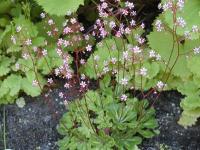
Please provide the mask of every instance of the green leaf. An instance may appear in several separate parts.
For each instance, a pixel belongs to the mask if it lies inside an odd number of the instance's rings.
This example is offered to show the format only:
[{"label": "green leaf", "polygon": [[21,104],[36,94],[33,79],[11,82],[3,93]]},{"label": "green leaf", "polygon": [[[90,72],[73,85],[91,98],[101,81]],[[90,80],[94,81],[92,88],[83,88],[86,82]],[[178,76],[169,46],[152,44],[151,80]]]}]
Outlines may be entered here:
[{"label": "green leaf", "polygon": [[10,71],[10,64],[12,63],[12,59],[7,57],[1,57],[0,55],[0,77],[5,75],[9,73]]},{"label": "green leaf", "polygon": [[153,118],[151,119],[150,119],[143,124],[142,123],[142,128],[148,128],[153,129],[157,127],[158,126],[157,121]]},{"label": "green leaf", "polygon": [[11,46],[7,49],[7,53],[19,52],[23,49],[19,46],[17,45],[13,45]]},{"label": "green leaf", "polygon": [[178,123],[186,128],[189,126],[196,125],[194,124],[198,121],[197,120],[200,116],[200,108],[196,108],[198,109],[188,110],[184,110],[182,113],[181,117],[178,122]]},{"label": "green leaf", "polygon": [[147,138],[151,138],[156,134],[149,130],[139,130],[139,135],[140,133],[143,137]]},{"label": "green leaf", "polygon": [[8,48],[11,44],[10,38],[11,30],[11,25],[7,25],[5,31],[4,29],[3,33],[0,34],[0,47],[6,48],[4,47]]},{"label": "green leaf", "polygon": [[1,16],[3,14],[9,13],[10,10],[14,3],[12,1],[6,0],[2,0],[0,3],[0,12]]},{"label": "green leaf", "polygon": [[[185,78],[189,76],[190,74],[189,68],[184,67],[188,64],[184,55],[179,55],[179,53],[185,53],[190,51],[192,50],[187,48],[189,47],[184,48],[184,45],[179,45],[179,49],[177,42],[173,43],[173,36],[170,32],[166,31],[159,32],[155,31],[152,31],[148,36],[149,43],[148,41],[149,46],[160,54],[162,59],[166,62],[164,63],[162,63],[161,61],[161,67],[164,71],[165,70],[167,66],[167,71],[168,73],[173,66],[172,72],[175,76],[179,76]],[[167,63],[169,60],[168,68],[167,65],[165,63]],[[186,69],[181,69],[184,68]]]},{"label": "green leaf", "polygon": [[106,77],[105,75],[101,81],[100,79],[100,87],[102,90],[107,88],[109,86],[111,79],[110,75],[106,75]]},{"label": "green leaf", "polygon": [[200,68],[199,70],[200,62],[200,57],[198,56],[194,56],[188,59],[188,61],[187,66],[192,73],[197,76],[200,77]]},{"label": "green leaf", "polygon": [[18,94],[21,88],[21,84],[22,78],[20,75],[17,75],[13,74],[9,76],[5,79],[3,81],[0,87],[0,98],[3,98],[7,100],[4,100],[6,103],[10,101],[10,102],[15,100],[14,96],[15,98]]},{"label": "green leaf", "polygon": [[150,63],[144,63],[143,67],[144,67],[148,70],[147,73],[147,78],[150,79],[154,78],[159,72],[160,71],[160,67],[158,63],[154,62]]},{"label": "green leaf", "polygon": [[[199,16],[200,8],[200,1],[198,0],[186,0],[184,6],[183,10],[181,11],[177,11],[176,17],[183,17],[187,24],[185,28],[177,28],[177,33],[182,36],[183,36],[185,31],[190,31],[192,30],[192,26],[195,25],[200,26],[200,14]],[[173,28],[173,13],[172,15],[171,11],[167,11],[164,15],[165,16],[165,20],[168,24],[171,29]],[[199,38],[199,33],[192,33],[192,39],[196,39]]]},{"label": "green leaf", "polygon": [[10,96],[14,96],[17,95],[21,88],[21,84],[22,78],[23,77],[16,75],[13,74],[9,76],[4,80],[3,84],[5,87],[10,89],[10,94],[9,92]]},{"label": "green leaf", "polygon": [[185,127],[194,125],[197,120],[200,116],[200,98],[198,94],[193,93],[193,94],[186,97],[181,101],[181,106],[184,110],[179,121],[179,124],[183,125]]},{"label": "green leaf", "polygon": [[177,85],[177,90],[183,94],[188,95],[192,95],[198,92],[200,92],[199,87],[194,83],[196,82],[192,81],[192,78],[191,80],[183,82],[182,84]]},{"label": "green leaf", "polygon": [[43,37],[36,37],[38,38],[34,38],[32,41],[32,45],[37,46],[45,46],[45,38]]},{"label": "green leaf", "polygon": [[39,73],[37,73],[37,76],[39,80],[39,84],[38,86],[34,86],[32,85],[33,81],[33,80],[37,80],[35,73],[33,71],[29,71],[27,72],[26,73],[26,78],[23,78],[22,81],[22,91],[23,89],[25,93],[33,97],[39,96],[40,95],[42,91],[41,92],[41,87],[42,89],[45,83],[45,81]]},{"label": "green leaf", "polygon": [[77,1],[71,0],[36,0],[37,3],[43,7],[44,11],[52,15],[57,15],[59,16],[64,15],[62,16],[66,15],[67,11],[75,12],[78,9],[79,5],[83,5],[84,4],[84,0],[75,0]]},{"label": "green leaf", "polygon": [[17,28],[17,26],[21,26],[22,30],[21,32],[23,32],[23,37],[25,38],[36,37],[38,34],[37,28],[31,21],[27,19],[23,16],[19,16],[21,17],[14,18],[14,22],[16,26]]},{"label": "green leaf", "polygon": [[124,137],[120,137],[120,139],[118,139],[117,138],[116,143],[120,149],[124,149],[125,148],[129,150],[129,149],[132,150],[138,150],[137,146],[136,145],[140,144],[142,142],[142,138],[137,136],[133,137],[125,138]]}]

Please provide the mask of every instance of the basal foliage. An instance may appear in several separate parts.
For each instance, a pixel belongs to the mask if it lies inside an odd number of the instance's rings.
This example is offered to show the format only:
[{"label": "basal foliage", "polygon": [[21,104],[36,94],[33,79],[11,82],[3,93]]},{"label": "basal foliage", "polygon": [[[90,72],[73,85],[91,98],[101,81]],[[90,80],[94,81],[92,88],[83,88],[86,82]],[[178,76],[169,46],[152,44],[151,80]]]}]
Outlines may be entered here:
[{"label": "basal foliage", "polygon": [[69,110],[63,117],[60,122],[58,130],[65,138],[59,141],[58,145],[59,145],[61,150],[65,150],[67,149],[71,150],[76,149],[84,150],[93,149],[104,149],[108,150],[115,149],[127,149],[138,150],[137,145],[141,143],[143,138],[150,138],[155,135],[156,131],[153,129],[158,126],[154,117],[155,112],[153,108],[148,109],[148,103],[146,100],[142,101],[138,101],[137,99],[129,99],[124,103],[120,103],[117,99],[113,99],[112,94],[112,89],[107,87],[104,92],[100,92],[88,91],[82,100],[77,100],[69,105]]}]

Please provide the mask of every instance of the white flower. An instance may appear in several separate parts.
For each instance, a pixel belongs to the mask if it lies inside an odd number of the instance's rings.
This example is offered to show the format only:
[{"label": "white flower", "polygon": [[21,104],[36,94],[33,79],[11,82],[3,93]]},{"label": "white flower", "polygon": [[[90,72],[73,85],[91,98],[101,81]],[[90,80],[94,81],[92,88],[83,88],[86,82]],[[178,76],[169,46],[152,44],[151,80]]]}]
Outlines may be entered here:
[{"label": "white flower", "polygon": [[161,55],[159,54],[156,55],[156,59],[157,61],[161,60]]},{"label": "white flower", "polygon": [[77,22],[76,18],[71,18],[70,22],[73,24],[75,24]]},{"label": "white flower", "polygon": [[147,74],[147,69],[144,67],[140,69],[139,74],[142,76],[146,76]]},{"label": "white flower", "polygon": [[130,24],[132,27],[136,25],[136,21],[135,20],[131,20]]},{"label": "white flower", "polygon": [[131,30],[127,27],[126,29],[125,27],[125,32],[126,34],[130,34],[131,32]]},{"label": "white flower", "polygon": [[32,40],[31,39],[27,39],[25,42],[26,45],[28,46],[32,45]]},{"label": "white flower", "polygon": [[127,85],[128,83],[128,79],[126,78],[122,78],[120,82],[122,85]]},{"label": "white flower", "polygon": [[171,8],[172,8],[172,4],[173,5],[171,1],[166,1],[168,2],[164,3],[162,7],[164,11],[166,11]]},{"label": "white flower", "polygon": [[199,29],[197,25],[193,25],[192,28],[192,32],[196,33],[200,30]]},{"label": "white flower", "polygon": [[193,50],[194,54],[199,54],[200,52],[200,47],[195,47]]},{"label": "white flower", "polygon": [[190,31],[184,31],[184,35],[186,39],[191,39],[192,38],[191,35]]},{"label": "white flower", "polygon": [[133,48],[133,52],[136,54],[141,53],[142,49],[141,51],[140,47],[136,46],[134,47]]},{"label": "white flower", "polygon": [[186,22],[185,21],[182,17],[178,17],[177,20],[177,25],[178,25],[183,28],[186,26]]},{"label": "white flower", "polygon": [[129,8],[129,9],[133,9],[134,8],[134,4],[131,2],[127,2],[129,1],[125,2],[125,6]]},{"label": "white flower", "polygon": [[62,98],[64,97],[64,94],[61,92],[59,92],[59,97]]},{"label": "white flower", "polygon": [[29,57],[29,54],[25,53],[23,53],[22,56],[26,61]]},{"label": "white flower", "polygon": [[139,44],[143,44],[145,41],[145,39],[140,37],[140,38],[137,39]]},{"label": "white flower", "polygon": [[129,55],[128,52],[129,51],[124,51],[123,54],[123,59],[126,60],[127,60]]},{"label": "white flower", "polygon": [[184,2],[185,4],[184,0],[178,0],[177,5],[178,6],[180,10],[182,10],[184,6]]},{"label": "white flower", "polygon": [[85,60],[83,59],[81,59],[80,62],[80,64],[85,64]]},{"label": "white flower", "polygon": [[137,14],[137,12],[133,10],[131,13],[131,16],[136,16]]},{"label": "white flower", "polygon": [[57,67],[55,70],[55,74],[57,77],[60,73],[60,71]]},{"label": "white flower", "polygon": [[112,30],[115,26],[116,28],[116,25],[114,21],[112,21],[109,23],[109,26]]},{"label": "white flower", "polygon": [[41,13],[40,16],[43,20],[46,16],[46,14],[45,13]]},{"label": "white flower", "polygon": [[156,57],[156,52],[153,50],[152,49],[149,53],[149,57],[152,58]]},{"label": "white flower", "polygon": [[90,38],[89,35],[85,35],[84,37],[86,41],[87,39],[87,42]]},{"label": "white flower", "polygon": [[106,73],[110,70],[109,69],[107,66],[103,68],[103,72]]},{"label": "white flower", "polygon": [[33,80],[32,84],[34,87],[38,86],[38,81],[37,80]]},{"label": "white flower", "polygon": [[158,81],[156,85],[158,89],[162,89],[167,85],[162,82],[163,81]]},{"label": "white flower", "polygon": [[72,78],[72,74],[70,72],[66,72],[68,73],[64,76],[68,79],[71,79]]},{"label": "white flower", "polygon": [[142,30],[143,29],[145,28],[145,24],[143,22],[141,25]]},{"label": "white flower", "polygon": [[42,54],[44,56],[48,55],[47,54],[47,50],[45,49],[43,49]]},{"label": "white flower", "polygon": [[120,98],[122,102],[123,101],[126,101],[127,99],[127,95],[123,94],[122,94]]},{"label": "white flower", "polygon": [[87,85],[85,81],[81,81],[80,86],[83,88],[85,88]]},{"label": "white flower", "polygon": [[162,24],[161,20],[156,20],[155,27],[156,25],[156,29],[159,33],[160,32],[165,28],[162,26]]},{"label": "white flower", "polygon": [[53,25],[54,23],[55,22],[51,19],[49,19],[48,22],[49,25]]},{"label": "white flower", "polygon": [[109,6],[108,5],[106,2],[103,2],[101,5],[102,8],[105,9]]},{"label": "white flower", "polygon": [[52,32],[51,31],[47,31],[48,36],[52,36]]},{"label": "white flower", "polygon": [[85,30],[84,27],[80,27],[80,31],[84,31]]},{"label": "white flower", "polygon": [[114,65],[115,64],[117,60],[114,56],[112,59],[111,57],[111,61]]},{"label": "white flower", "polygon": [[56,51],[59,56],[63,55],[62,54],[62,50],[58,48],[57,47]]},{"label": "white flower", "polygon": [[95,61],[97,61],[101,58],[97,55],[95,55],[94,58]]},{"label": "white flower", "polygon": [[86,49],[89,53],[92,49],[92,46],[91,45],[87,45]]},{"label": "white flower", "polygon": [[50,84],[54,83],[53,82],[53,79],[52,78],[48,78],[48,81],[46,81]]},{"label": "white flower", "polygon": [[65,83],[64,87],[67,89],[70,88],[70,84],[69,83]]},{"label": "white flower", "polygon": [[17,26],[16,28],[16,32],[20,32],[22,28],[20,27],[22,26]]},{"label": "white flower", "polygon": [[33,48],[34,53],[35,52],[39,51],[38,50],[38,49],[35,45]]},{"label": "white flower", "polygon": [[14,43],[12,44],[16,44],[16,40],[15,36],[11,35],[11,41]]},{"label": "white flower", "polygon": [[70,42],[66,40],[64,40],[63,43],[64,47],[66,47],[70,45]]},{"label": "white flower", "polygon": [[159,2],[158,7],[159,10],[162,9],[162,4],[160,3]]}]

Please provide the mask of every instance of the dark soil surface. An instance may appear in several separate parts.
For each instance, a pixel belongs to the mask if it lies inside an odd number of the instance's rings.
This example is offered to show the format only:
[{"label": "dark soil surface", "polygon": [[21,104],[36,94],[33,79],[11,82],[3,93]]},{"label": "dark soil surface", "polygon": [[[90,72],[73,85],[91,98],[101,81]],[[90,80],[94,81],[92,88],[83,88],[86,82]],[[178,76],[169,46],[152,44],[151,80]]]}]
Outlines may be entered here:
[{"label": "dark soil surface", "polygon": [[[56,88],[47,94],[52,98],[47,101],[44,96],[42,96],[35,98],[25,97],[26,103],[25,108],[19,108],[15,105],[9,105],[5,106],[6,114],[6,122],[7,144],[7,148],[15,150],[57,150],[56,142],[60,137],[56,130],[56,127],[58,123],[60,118],[65,111],[65,108],[63,104],[63,99],[58,98],[58,93],[64,88]],[[172,150],[200,150],[200,124],[193,127],[186,129],[177,124],[181,111],[179,106],[181,95],[176,92],[171,92],[164,92],[156,103],[155,105],[157,118],[159,125],[160,134],[154,138],[150,139],[144,141],[140,148],[143,150],[159,150],[162,146]],[[72,100],[80,96],[78,93],[78,88],[75,86],[66,91],[65,90],[67,100]],[[1,106],[0,123],[2,124],[3,112]],[[3,150],[3,142],[1,137],[0,140],[0,150]],[[1,131],[3,126],[1,125],[0,130]],[[2,132],[0,132],[0,136],[2,137]]]},{"label": "dark soil surface", "polygon": [[[32,98],[27,96],[25,96],[26,105],[22,108],[20,108],[16,105],[5,105],[6,115],[6,122],[7,144],[7,148],[14,150],[54,150],[58,149],[56,145],[56,142],[60,137],[56,130],[56,127],[59,122],[59,120],[62,115],[66,110],[63,101],[65,100],[72,100],[76,98],[80,97],[78,93],[78,89],[76,86],[72,87],[68,90],[65,90],[66,97],[67,98],[63,99],[59,98],[59,92],[63,91],[63,86],[59,86],[61,87],[48,92],[48,98],[45,98],[45,96],[40,96],[36,98]],[[2,139],[0,137],[0,150],[4,149],[1,141]],[[3,113],[1,107],[1,118],[3,118]],[[3,128],[3,124],[0,129],[0,132]],[[2,120],[0,120],[1,125],[2,124]],[[3,136],[0,134],[1,137]]]},{"label": "dark soil surface", "polygon": [[[159,135],[151,139],[145,140],[142,145],[142,150],[163,150],[159,147],[167,147],[167,149],[174,150],[200,150],[200,123],[197,123],[197,125],[190,127],[186,129],[181,126],[177,123],[179,119],[182,110],[181,109],[179,105],[180,105],[180,99],[184,96],[182,96],[178,93],[174,91],[170,91],[172,92],[163,92],[160,97],[158,101],[155,103],[156,115],[157,121],[158,119],[160,133]],[[162,149],[165,150],[166,148]]]}]

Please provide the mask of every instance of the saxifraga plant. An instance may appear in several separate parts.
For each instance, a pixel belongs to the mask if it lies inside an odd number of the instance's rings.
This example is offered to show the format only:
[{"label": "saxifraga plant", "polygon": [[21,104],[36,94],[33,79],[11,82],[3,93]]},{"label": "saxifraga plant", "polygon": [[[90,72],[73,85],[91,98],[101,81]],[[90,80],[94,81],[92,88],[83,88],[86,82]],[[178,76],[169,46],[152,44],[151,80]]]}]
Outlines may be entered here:
[{"label": "saxifraga plant", "polygon": [[[192,11],[196,15],[198,15],[199,9],[199,2],[195,1],[187,2],[181,0],[175,1],[170,0],[162,3],[157,6],[164,11],[155,22],[153,31],[147,37],[148,41],[146,45],[146,39],[141,36],[145,27],[143,23],[136,24],[134,17],[137,13],[134,9],[134,4],[130,2],[114,2],[102,1],[98,6],[100,19],[97,20],[91,33],[92,35],[102,40],[94,48],[93,45],[87,45],[86,51],[92,52],[91,56],[81,68],[77,65],[78,73],[83,73],[79,81],[80,85],[80,91],[87,91],[88,84],[85,76],[96,79],[101,87],[102,82],[108,76],[111,78],[108,83],[109,86],[101,88],[97,95],[94,92],[88,91],[82,100],[78,100],[69,105],[69,114],[62,119],[60,126],[59,131],[66,136],[63,140],[59,142],[61,149],[80,149],[79,146],[91,149],[107,149],[122,148],[131,149],[125,143],[118,145],[117,139],[113,138],[111,133],[107,134],[107,127],[111,131],[116,128],[113,124],[114,117],[103,130],[103,135],[111,137],[113,142],[107,144],[106,146],[98,134],[102,130],[96,122],[96,118],[99,114],[92,109],[93,104],[97,105],[98,101],[102,102],[102,107],[106,97],[96,99],[96,95],[102,96],[105,91],[106,96],[111,95],[112,104],[118,107],[128,107],[126,101],[131,101],[132,97],[138,97],[136,90],[142,91],[139,95],[144,99],[153,93],[157,95],[154,102],[157,100],[160,94],[158,92],[165,90],[176,89],[182,93],[188,95],[180,105],[185,109],[179,122],[185,126],[194,124],[199,115],[199,103],[198,68],[198,55],[200,51],[199,44],[199,21],[194,22],[189,20],[188,11]],[[80,142],[76,134],[85,136],[84,141]],[[78,128],[85,128],[86,123],[90,125],[86,134],[86,129],[82,130]],[[185,15],[189,22],[188,24],[180,15]],[[91,132],[96,133],[97,139],[91,136]],[[101,108],[105,116],[109,112]],[[126,92],[131,89],[132,93]],[[86,121],[83,116],[88,117]],[[72,108],[76,106],[76,111]],[[110,122],[113,126],[109,127]],[[76,114],[79,114],[79,120]],[[110,104],[107,105],[108,109]],[[72,112],[74,112],[74,118]],[[93,142],[97,140],[99,142]],[[149,92],[144,92],[146,90]],[[92,96],[87,96],[91,94]],[[139,144],[139,142],[134,145]]]},{"label": "saxifraga plant", "polygon": [[[55,74],[68,80],[63,87],[68,88],[76,81],[80,86],[80,92],[83,93],[82,99],[72,102],[67,106],[69,111],[63,117],[58,130],[66,137],[58,142],[61,149],[137,149],[137,145],[141,143],[142,137],[147,138],[152,137],[156,133],[155,129],[157,126],[154,116],[154,112],[153,108],[149,107],[146,100],[139,100],[136,98],[145,99],[152,93],[157,94],[154,103],[157,99],[161,91],[166,90],[175,89],[188,96],[180,103],[184,110],[182,117],[179,122],[184,126],[193,125],[200,115],[199,110],[199,82],[200,74],[198,69],[200,48],[199,47],[199,19],[195,19],[191,20],[188,12],[192,12],[196,18],[199,18],[199,13],[200,5],[198,0],[185,1],[183,0],[164,0],[158,7],[164,11],[155,22],[153,31],[145,39],[143,36],[145,25],[142,21],[136,22],[137,16],[136,6],[132,2],[116,0],[110,1],[102,0],[98,3],[93,1],[97,6],[99,13],[99,17],[91,30],[85,31],[84,27],[78,22],[76,14],[66,10],[67,14],[66,19],[63,17],[50,16],[44,13],[40,14],[43,20],[35,26],[27,18],[20,15],[13,20],[12,24],[7,26],[2,37],[12,34],[11,39],[13,44],[8,46],[6,49],[10,54],[6,56],[5,51],[1,51],[1,63],[4,68],[10,68],[7,72],[3,72],[2,76],[3,82],[0,82],[0,92],[1,103],[6,103],[10,102],[17,97],[19,91],[23,90],[28,94],[34,96],[39,95],[45,83],[42,75],[48,75],[55,68]],[[92,78],[98,81],[99,90],[94,91],[89,90],[88,78]],[[39,0],[37,2],[49,13],[52,4],[43,2]],[[70,68],[71,60],[69,53],[74,53],[75,72]],[[62,11],[57,9],[53,11],[53,14],[62,15],[64,7],[62,7]],[[88,60],[81,57],[84,53],[90,53],[91,55]],[[59,93],[59,97],[65,99],[65,93]],[[48,79],[49,84],[53,84],[53,78]],[[81,1],[73,7],[76,8],[83,2]],[[44,26],[46,29],[47,35],[42,32]],[[57,20],[61,25],[56,27],[55,23]],[[94,42],[94,38],[99,40]],[[68,102],[64,101],[66,106]],[[49,26],[45,26],[46,22]]]},{"label": "saxifraga plant", "polygon": [[[98,6],[100,18],[96,22],[92,29],[89,33],[96,38],[100,39],[100,42],[95,47],[89,43],[84,49],[92,54],[86,62],[84,59],[76,59],[77,80],[80,85],[80,92],[83,92],[83,98],[70,103],[68,107],[70,111],[65,114],[61,120],[60,125],[58,129],[61,134],[65,135],[64,139],[59,141],[60,149],[137,149],[137,145],[141,143],[143,138],[149,138],[153,136],[158,132],[154,129],[158,126],[155,119],[155,113],[153,108],[149,108],[148,103],[146,100],[139,101],[136,97],[136,90],[140,90],[143,97],[143,99],[148,96],[143,91],[148,89],[156,83],[154,79],[159,72],[159,65],[150,60],[160,61],[160,55],[155,53],[155,58],[148,58],[148,51],[143,51],[146,49],[145,40],[141,35],[143,34],[145,25],[140,23],[137,24],[135,20],[132,19],[136,14],[133,3],[129,2],[121,3],[122,2],[112,3],[107,3],[103,1]],[[99,90],[93,91],[88,90],[88,77],[91,78],[96,79],[100,88]],[[66,28],[68,32],[67,34],[70,35],[71,29],[70,25],[74,19],[72,18],[69,24]],[[158,81],[157,86],[158,89],[162,89],[165,85],[160,81]],[[76,49],[74,52],[79,54],[85,52]],[[133,93],[128,94],[127,91],[132,89]]]}]

